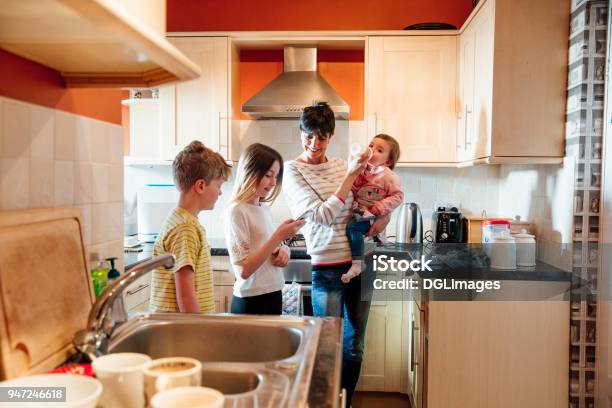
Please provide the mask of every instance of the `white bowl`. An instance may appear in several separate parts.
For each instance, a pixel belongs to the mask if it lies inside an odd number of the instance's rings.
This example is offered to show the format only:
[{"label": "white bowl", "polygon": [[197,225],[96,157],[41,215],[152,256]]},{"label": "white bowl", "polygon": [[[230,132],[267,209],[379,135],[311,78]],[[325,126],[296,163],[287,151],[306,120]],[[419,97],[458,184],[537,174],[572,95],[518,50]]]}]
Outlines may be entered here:
[{"label": "white bowl", "polygon": [[154,395],[151,401],[152,408],[219,408],[223,407],[225,398],[223,394],[217,390],[206,387],[194,387],[178,387],[162,391]]},{"label": "white bowl", "polygon": [[102,392],[102,384],[96,379],[88,376],[68,374],[45,374],[41,375],[26,376],[0,382],[0,387],[66,387],[66,402],[8,402],[0,403],[0,407],[11,407],[30,408],[43,406],[46,408],[57,407],[80,408],[95,408]]}]

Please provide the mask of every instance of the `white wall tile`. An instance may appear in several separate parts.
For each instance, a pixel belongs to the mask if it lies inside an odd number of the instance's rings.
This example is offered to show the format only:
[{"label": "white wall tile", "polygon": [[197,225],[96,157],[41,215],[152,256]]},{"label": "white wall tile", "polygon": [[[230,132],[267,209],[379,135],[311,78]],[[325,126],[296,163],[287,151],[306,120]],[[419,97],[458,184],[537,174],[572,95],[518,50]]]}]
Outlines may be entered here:
[{"label": "white wall tile", "polygon": [[90,119],[83,117],[75,117],[75,129],[76,129],[74,149],[74,161],[92,162],[93,154],[94,124],[95,122]]},{"label": "white wall tile", "polygon": [[5,210],[24,209],[29,208],[29,158],[18,158],[16,159],[3,159],[0,163],[0,199],[0,209]]},{"label": "white wall tile", "polygon": [[13,159],[20,158],[26,158],[30,156],[31,126],[31,111],[29,105],[8,100],[3,100],[2,105],[2,113],[3,119],[2,123],[3,129],[2,147],[0,149],[2,153],[2,157]]},{"label": "white wall tile", "polygon": [[[107,127],[112,126],[100,121],[94,121],[90,129],[91,131],[92,159],[93,163],[110,164],[110,154],[111,154],[109,146],[110,142],[110,133]],[[122,151],[119,156],[119,159],[123,157]]]},{"label": "white wall tile", "polygon": [[85,204],[92,203],[93,193],[92,164],[85,162],[74,162],[74,204]]},{"label": "white wall tile", "polygon": [[92,244],[95,245],[108,241],[112,238],[110,233],[111,229],[110,216],[110,204],[94,204],[91,206],[92,210]]},{"label": "white wall tile", "polygon": [[109,202],[109,165],[105,164],[91,164],[92,174],[92,184],[91,188],[92,192],[92,202],[100,203]]},{"label": "white wall tile", "polygon": [[123,202],[124,186],[124,169],[122,165],[109,165],[108,172],[108,201],[113,202]]},{"label": "white wall tile", "polygon": [[106,129],[108,143],[109,159],[110,164],[123,164],[123,135],[121,126],[116,125],[107,123],[103,125],[107,128]]},{"label": "white wall tile", "polygon": [[75,156],[75,145],[77,137],[77,117],[74,115],[60,111],[55,111],[55,160],[74,160]]},{"label": "white wall tile", "polygon": [[29,192],[29,208],[41,208],[54,206],[54,161],[50,159],[30,159]]},{"label": "white wall tile", "polygon": [[53,110],[40,107],[31,110],[31,131],[32,137],[30,149],[30,158],[50,159],[54,159],[54,143],[55,121],[55,114]]},{"label": "white wall tile", "polygon": [[109,225],[108,238],[113,239],[117,237],[124,237],[124,228],[123,205],[122,201],[115,203],[111,203],[108,205],[109,217],[108,221]]},{"label": "white wall tile", "polygon": [[74,202],[74,188],[75,184],[74,180],[75,178],[74,163],[71,161],[64,161],[56,160],[54,163],[54,206],[63,206],[72,205]]},{"label": "white wall tile", "polygon": [[82,206],[77,206],[81,211],[81,216],[83,233],[83,237],[85,245],[91,245],[92,241],[92,210],[91,205],[84,205]]}]

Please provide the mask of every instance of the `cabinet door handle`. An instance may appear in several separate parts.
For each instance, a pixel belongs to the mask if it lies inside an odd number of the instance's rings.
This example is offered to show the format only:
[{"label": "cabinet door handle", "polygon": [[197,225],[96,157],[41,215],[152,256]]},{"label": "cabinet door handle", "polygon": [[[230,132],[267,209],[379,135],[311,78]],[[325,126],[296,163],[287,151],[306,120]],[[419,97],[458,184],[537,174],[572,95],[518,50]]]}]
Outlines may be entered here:
[{"label": "cabinet door handle", "polygon": [[224,312],[228,314],[229,302],[228,296],[224,296]]},{"label": "cabinet door handle", "polygon": [[465,119],[464,126],[465,130],[464,137],[465,148],[467,149],[468,146],[471,146],[471,136],[470,139],[469,143],[468,141],[468,115],[472,113],[472,112],[468,107],[466,104],[465,109]]},{"label": "cabinet door handle", "polygon": [[410,369],[413,373],[415,368],[418,364],[418,363],[415,359],[415,346],[414,348],[416,334],[417,336],[418,334],[419,328],[414,324],[414,320],[412,320],[411,323],[411,330],[412,334],[411,349],[410,356],[411,354],[411,365]]},{"label": "cabinet door handle", "polygon": [[130,290],[126,291],[126,294],[129,295],[133,295],[138,292],[144,289],[150,285],[146,284],[140,284],[139,286],[132,290]]}]

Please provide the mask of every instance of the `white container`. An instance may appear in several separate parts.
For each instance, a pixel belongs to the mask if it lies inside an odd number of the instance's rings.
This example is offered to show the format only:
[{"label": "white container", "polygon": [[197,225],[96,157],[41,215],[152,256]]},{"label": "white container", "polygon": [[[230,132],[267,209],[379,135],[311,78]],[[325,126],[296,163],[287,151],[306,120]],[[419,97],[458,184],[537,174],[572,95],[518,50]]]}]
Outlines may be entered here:
[{"label": "white container", "polygon": [[489,220],[484,220],[482,223],[482,243],[489,243],[494,235],[506,234],[510,234],[510,223],[508,220],[496,219],[491,219]]},{"label": "white container", "polygon": [[66,402],[6,402],[0,403],[0,407],[37,408],[67,407],[70,408],[95,408],[102,392],[102,385],[99,380],[87,376],[70,374],[46,374],[42,375],[25,376],[6,381],[0,383],[0,387],[16,388],[17,387],[65,387],[66,391]]},{"label": "white container", "polygon": [[142,408],[145,404],[143,368],[152,360],[148,355],[137,353],[115,353],[102,356],[93,361],[92,366],[97,378],[102,382],[104,389],[100,402],[100,406],[104,408]]},{"label": "white container", "polygon": [[516,215],[514,219],[510,220],[510,232],[513,234],[523,233],[522,232],[524,229],[526,233],[532,233],[532,223],[528,221],[522,220],[520,216]]},{"label": "white container", "polygon": [[515,238],[506,232],[501,234],[492,236],[488,244],[488,256],[489,254],[492,269],[511,270],[517,268],[516,259],[516,245]]},{"label": "white container", "polygon": [[534,235],[528,234],[526,230],[523,229],[520,234],[513,234],[516,244],[516,265],[519,267],[532,267],[536,265],[536,243]]},{"label": "white container", "polygon": [[225,400],[224,395],[218,391],[214,389],[206,387],[181,387],[163,391],[157,394],[151,399],[151,408],[172,408],[183,407],[206,408],[222,408]]}]

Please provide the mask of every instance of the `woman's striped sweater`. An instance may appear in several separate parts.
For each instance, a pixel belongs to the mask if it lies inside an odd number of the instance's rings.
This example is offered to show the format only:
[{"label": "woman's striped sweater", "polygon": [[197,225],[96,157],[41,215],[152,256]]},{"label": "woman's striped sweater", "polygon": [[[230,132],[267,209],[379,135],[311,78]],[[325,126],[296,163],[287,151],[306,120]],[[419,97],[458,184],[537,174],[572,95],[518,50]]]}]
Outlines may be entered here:
[{"label": "woman's striped sweater", "polygon": [[305,237],[308,254],[312,257],[312,264],[324,265],[351,262],[351,254],[346,233],[346,227],[352,216],[351,210],[353,201],[352,193],[343,201],[334,195],[346,174],[347,166],[344,160],[335,158],[321,164],[308,164],[292,160],[284,163],[283,191],[286,196],[293,217],[297,218],[309,210],[313,211],[306,219],[306,223],[301,231]]}]

